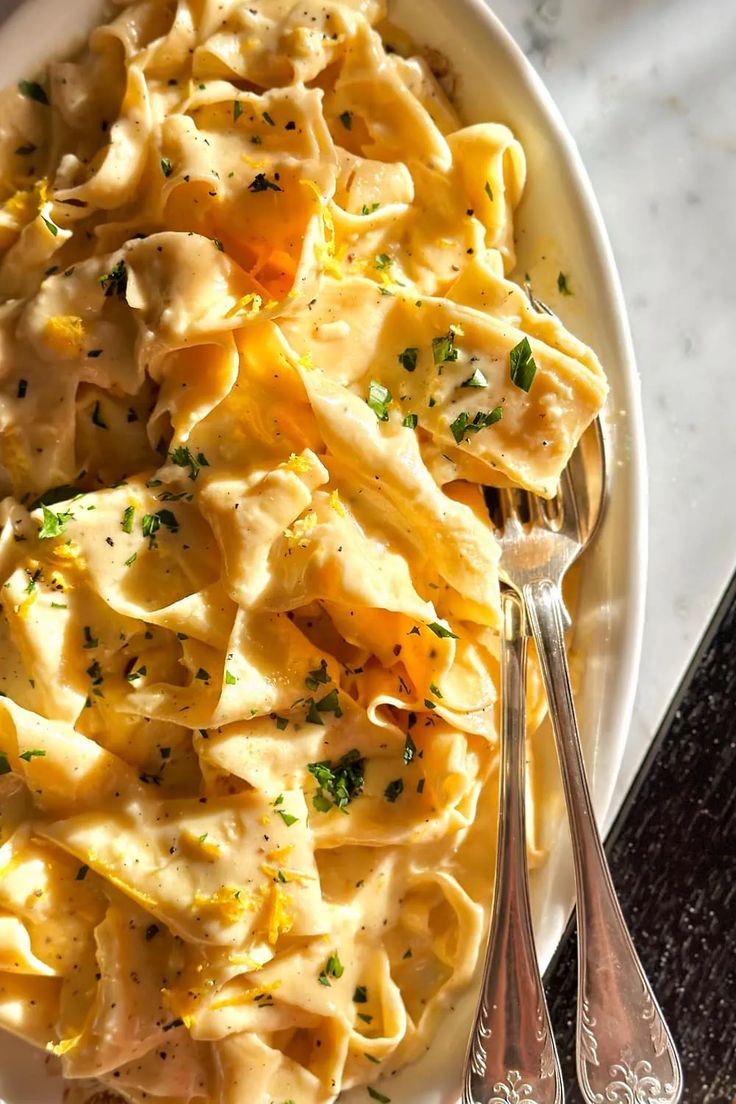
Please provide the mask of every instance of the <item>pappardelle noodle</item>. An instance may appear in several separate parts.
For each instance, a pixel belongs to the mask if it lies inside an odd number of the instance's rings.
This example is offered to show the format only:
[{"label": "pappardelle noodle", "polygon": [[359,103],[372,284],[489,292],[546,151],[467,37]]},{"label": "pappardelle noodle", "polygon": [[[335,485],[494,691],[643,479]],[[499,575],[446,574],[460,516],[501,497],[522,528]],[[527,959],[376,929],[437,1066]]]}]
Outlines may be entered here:
[{"label": "pappardelle noodle", "polygon": [[[489,905],[497,755],[499,557],[478,485],[519,485],[550,496],[575,444],[604,401],[607,386],[596,356],[506,278],[514,265],[513,215],[525,181],[524,153],[505,125],[462,125],[427,65],[388,24],[379,0],[144,0],[120,4],[76,56],[3,93],[0,109],[0,452],[2,467],[0,577],[0,1026],[59,1056],[65,1078],[108,1088],[128,1102],[324,1104],[355,1085],[376,1101],[391,1099],[390,1074],[427,1051],[439,1021],[474,973]],[[543,709],[534,679],[529,700],[533,723]]]}]

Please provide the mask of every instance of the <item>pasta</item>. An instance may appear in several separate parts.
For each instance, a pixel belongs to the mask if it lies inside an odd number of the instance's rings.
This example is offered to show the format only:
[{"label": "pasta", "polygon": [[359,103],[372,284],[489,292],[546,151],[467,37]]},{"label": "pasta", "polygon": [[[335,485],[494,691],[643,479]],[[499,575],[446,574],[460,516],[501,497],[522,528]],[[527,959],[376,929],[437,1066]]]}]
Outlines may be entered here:
[{"label": "pasta", "polygon": [[[480,484],[519,485],[549,497],[574,446],[606,397],[606,382],[597,357],[506,278],[514,265],[513,213],[525,183],[524,153],[505,125],[463,126],[423,59],[385,50],[381,0],[118,0],[117,13],[71,60],[51,63],[42,83],[27,81],[3,94],[0,124],[0,445],[2,491],[0,550],[0,1026],[59,1056],[64,1077],[130,1101],[325,1104],[352,1086],[369,1086],[424,1053],[447,1006],[473,978],[488,912],[497,756],[499,552],[485,517]],[[538,680],[530,680],[531,726],[543,713]]]}]

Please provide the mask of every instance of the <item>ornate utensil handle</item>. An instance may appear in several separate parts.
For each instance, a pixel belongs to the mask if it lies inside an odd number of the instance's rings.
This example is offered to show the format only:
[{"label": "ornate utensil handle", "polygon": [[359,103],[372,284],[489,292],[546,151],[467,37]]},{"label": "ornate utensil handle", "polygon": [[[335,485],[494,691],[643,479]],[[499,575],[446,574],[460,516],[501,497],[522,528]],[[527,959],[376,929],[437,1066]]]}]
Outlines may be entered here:
[{"label": "ornate utensil handle", "polygon": [[539,655],[558,752],[572,840],[577,893],[578,967],[577,1071],[580,1085],[587,1104],[676,1104],[682,1096],[682,1074],[677,1051],[633,945],[619,905],[597,827],[585,771],[565,649],[560,589],[549,580],[538,580],[524,586],[526,609]]},{"label": "ornate utensil handle", "polygon": [[518,595],[508,590],[503,593],[501,759],[497,859],[491,929],[481,994],[465,1063],[462,1104],[561,1104],[563,1097],[561,1076],[536,955],[529,903],[525,824],[525,686],[527,641],[525,636],[523,606]]}]

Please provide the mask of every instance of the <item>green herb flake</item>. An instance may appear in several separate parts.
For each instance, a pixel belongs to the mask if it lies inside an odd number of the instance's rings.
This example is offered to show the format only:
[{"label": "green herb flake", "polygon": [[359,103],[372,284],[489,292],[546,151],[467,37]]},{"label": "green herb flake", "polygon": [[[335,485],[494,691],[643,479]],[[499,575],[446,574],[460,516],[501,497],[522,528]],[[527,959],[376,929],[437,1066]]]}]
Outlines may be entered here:
[{"label": "green herb flake", "polygon": [[461,387],[466,388],[484,388],[489,384],[483,373],[479,368],[475,368],[471,376],[462,382]]},{"label": "green herb flake", "polygon": [[286,730],[288,726],[288,719],[284,717],[278,715],[274,715],[274,719],[277,730],[282,731]]},{"label": "green herb flake", "polygon": [[233,120],[235,124],[242,114],[243,110],[242,102],[236,99],[233,103]]},{"label": "green herb flake", "polygon": [[346,110],[340,114],[339,119],[345,129],[349,131],[352,129],[352,113]]},{"label": "green herb flake", "polygon": [[212,239],[214,247],[220,252],[224,252],[224,246],[222,242],[219,238]]},{"label": "green herb flake", "polygon": [[318,979],[320,983],[327,986],[331,985],[329,978],[338,979],[343,976],[344,971],[344,967],[340,960],[337,952],[333,952],[329,957]]},{"label": "green herb flake", "polygon": [[320,662],[320,667],[309,671],[306,679],[305,677],[305,684],[310,691],[316,691],[320,684],[324,685],[330,682],[330,677],[327,668],[326,660],[323,658]]},{"label": "green herb flake", "polygon": [[147,674],[147,667],[144,665],[139,668],[130,672],[126,676],[126,680],[129,682],[134,683]]},{"label": "green herb flake", "polygon": [[416,752],[416,746],[410,734],[407,733],[403,753],[403,761],[405,765],[409,765],[414,760]]},{"label": "green herb flake", "polygon": [[276,125],[273,119],[270,114],[266,111],[262,112],[262,117],[267,124],[272,127]]},{"label": "green herb flake", "polygon": [[374,412],[379,421],[388,421],[388,407],[393,399],[389,389],[374,379],[369,382],[368,395],[366,400],[367,404]]},{"label": "green herb flake", "polygon": [[524,337],[510,352],[509,357],[511,381],[520,389],[528,393],[532,385],[537,369],[528,337]]},{"label": "green herb flake", "polygon": [[469,413],[462,411],[450,425],[450,429],[455,440],[459,445],[467,435],[478,433],[482,429],[493,425],[503,418],[503,408],[499,406],[488,412],[478,411],[471,420]]},{"label": "green herb flake", "polygon": [[278,809],[277,811],[279,816],[280,816],[286,826],[290,827],[298,821],[298,818],[284,811],[285,810]]},{"label": "green herb flake", "polygon": [[379,1102],[379,1104],[391,1104],[391,1098],[381,1093],[370,1086],[368,1086],[367,1091],[370,1098]]},{"label": "green herb flake", "polygon": [[433,360],[435,365],[440,365],[447,362],[455,362],[458,358],[458,351],[455,347],[455,332],[451,327],[447,334],[436,337],[432,339],[432,346]]},{"label": "green herb flake", "polygon": [[407,372],[412,372],[416,369],[418,356],[419,351],[417,347],[406,347],[398,356],[398,361]]},{"label": "green herb flake", "polygon": [[173,172],[173,167],[170,158],[161,158],[160,164],[163,175],[167,178],[171,176]]},{"label": "green herb flake", "polygon": [[75,881],[83,881],[85,878],[89,870],[89,866],[87,864],[83,864],[79,867],[75,877]]},{"label": "green herb flake", "polygon": [[376,256],[375,261],[375,268],[381,271],[387,271],[393,263],[393,259],[387,253],[383,253]]},{"label": "green herb flake", "polygon": [[179,446],[170,452],[170,458],[175,465],[189,468],[189,480],[196,481],[202,467],[208,467],[209,463],[203,453],[199,452],[195,458],[188,446]]},{"label": "green herb flake", "polygon": [[282,189],[275,181],[269,180],[264,173],[258,173],[248,187],[250,191],[256,193],[270,190],[281,193]]},{"label": "green herb flake", "polygon": [[49,106],[49,100],[46,91],[38,82],[25,80],[18,81],[18,88],[22,95],[43,105]]},{"label": "green herb flake", "polygon": [[362,793],[364,785],[364,760],[357,749],[352,749],[336,763],[325,761],[307,764],[307,769],[317,781],[318,788],[313,797],[314,807],[321,812],[328,812],[333,806],[345,812],[348,804]]},{"label": "green herb flake", "polygon": [[407,414],[402,421],[402,426],[408,428],[412,429],[416,429],[418,425],[418,416],[415,414]]},{"label": "green herb flake", "polygon": [[374,1017],[365,1013],[357,1013],[357,1017],[361,1020],[367,1024],[372,1023]]},{"label": "green herb flake", "polygon": [[124,561],[124,566],[128,567],[132,566],[135,562],[137,558],[137,554],[135,551],[129,558]]},{"label": "green herb flake", "polygon": [[210,681],[210,674],[204,668],[200,667],[197,671],[194,677],[196,680],[205,681]]},{"label": "green herb flake", "polygon": [[29,749],[29,750],[22,752],[19,757],[26,762],[29,763],[33,758],[46,757],[47,753],[46,750],[40,749]]},{"label": "green herb flake", "polygon": [[230,671],[226,670],[225,673],[225,685],[235,685],[238,680]]},{"label": "green herb flake", "polygon": [[135,506],[129,505],[124,510],[121,522],[121,528],[125,533],[130,534],[133,532],[133,527],[135,511]]},{"label": "green herb flake", "polygon": [[33,143],[27,143],[29,144],[22,145],[16,148],[14,152],[18,156],[28,156],[35,152],[37,148]]},{"label": "green herb flake", "polygon": [[431,682],[429,688],[432,694],[436,697],[442,699],[443,695],[437,685]]},{"label": "green herb flake", "polygon": [[452,630],[438,622],[427,623],[427,627],[439,638],[443,638],[460,639]]},{"label": "green herb flake", "polygon": [[557,278],[557,287],[561,295],[566,296],[571,296],[575,293],[571,289],[568,282],[568,278],[566,274],[560,271]]},{"label": "green herb flake", "polygon": [[93,425],[99,428],[107,430],[109,427],[102,417],[101,412],[101,405],[99,400],[97,400],[94,405],[91,420]]},{"label": "green herb flake", "polygon": [[490,201],[493,202],[494,198],[493,192],[489,182],[486,179],[484,190]]},{"label": "green herb flake", "polygon": [[0,751],[0,776],[11,773],[12,769],[7,758],[7,753]]},{"label": "green herb flake", "polygon": [[59,234],[59,227],[51,220],[42,215],[41,217],[43,222],[51,234],[55,237]]},{"label": "green herb flake", "polygon": [[379,209],[380,205],[377,201],[369,206],[365,204],[362,205],[361,211],[361,215],[366,216],[373,214],[377,210]]},{"label": "green herb flake", "polygon": [[60,536],[64,534],[67,523],[73,519],[74,515],[68,510],[55,513],[46,506],[42,504],[42,524],[39,530],[38,535],[39,539],[51,539]]},{"label": "green herb flake", "polygon": [[330,692],[318,701],[315,705],[319,713],[333,713],[337,719],[342,716],[343,712],[339,704],[339,696],[337,688],[333,688]]},{"label": "green herb flake", "polygon": [[109,273],[99,277],[99,284],[103,289],[106,297],[112,297],[114,294],[124,298],[126,293],[128,276],[125,261],[121,259]]},{"label": "green herb flake", "polygon": [[384,799],[390,803],[395,803],[399,796],[403,793],[404,787],[404,783],[402,779],[395,779],[388,784],[384,792]]},{"label": "green herb flake", "polygon": [[367,990],[367,986],[357,986],[353,995],[353,1002],[357,1004],[364,1004],[368,1002]]}]

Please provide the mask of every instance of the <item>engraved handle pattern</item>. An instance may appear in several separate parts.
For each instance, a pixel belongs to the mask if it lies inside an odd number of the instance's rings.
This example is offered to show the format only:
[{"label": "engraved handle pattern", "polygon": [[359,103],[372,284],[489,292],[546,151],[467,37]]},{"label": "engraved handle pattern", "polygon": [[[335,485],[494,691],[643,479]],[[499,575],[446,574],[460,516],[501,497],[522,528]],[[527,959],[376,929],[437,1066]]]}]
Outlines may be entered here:
[{"label": "engraved handle pattern", "polygon": [[491,928],[480,999],[466,1057],[462,1104],[561,1104],[563,1097],[561,1076],[536,955],[529,903],[525,824],[525,709],[524,700],[527,642],[524,632],[523,607],[519,597],[509,590],[503,593],[501,760],[497,860]]},{"label": "engraved handle pattern", "polygon": [[524,586],[525,605],[540,659],[559,758],[572,840],[577,894],[578,946],[578,974],[577,1072],[586,1104],[677,1104],[682,1095],[682,1073],[676,1048],[635,950],[620,909],[596,823],[585,772],[565,650],[560,588],[549,580],[537,580]]}]

